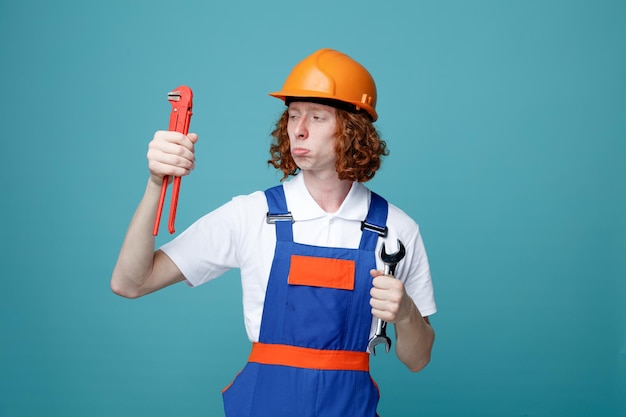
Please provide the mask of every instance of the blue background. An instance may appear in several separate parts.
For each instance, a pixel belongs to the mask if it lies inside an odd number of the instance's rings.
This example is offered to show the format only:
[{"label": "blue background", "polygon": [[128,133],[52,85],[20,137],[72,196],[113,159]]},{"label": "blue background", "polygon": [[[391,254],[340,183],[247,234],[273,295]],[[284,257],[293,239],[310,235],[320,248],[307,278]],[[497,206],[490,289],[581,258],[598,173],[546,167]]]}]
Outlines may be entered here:
[{"label": "blue background", "polygon": [[[3,179],[1,189],[2,232],[0,306],[0,416],[222,416],[221,391],[244,364],[249,348],[242,321],[238,271],[192,291],[181,284],[136,301],[113,296],[108,282],[126,227],[148,181],[145,153],[154,130],[167,128],[170,107],[165,94],[182,83],[194,88],[192,130],[200,134],[195,172],[183,180],[177,222],[178,231],[235,195],[277,184],[279,175],[267,167],[269,132],[284,106],[266,94],[279,88],[294,64],[317,49],[328,46],[349,54],[369,68],[379,86],[378,127],[392,151],[371,186],[420,222],[432,267],[439,312],[431,318],[437,334],[431,365],[417,375],[406,371],[393,354],[374,357],[372,373],[382,389],[380,416],[626,416],[626,199],[625,195],[626,113],[626,2],[618,1],[232,1],[228,2],[110,1],[0,1],[0,69]],[[169,240],[163,221],[159,243]]]}]

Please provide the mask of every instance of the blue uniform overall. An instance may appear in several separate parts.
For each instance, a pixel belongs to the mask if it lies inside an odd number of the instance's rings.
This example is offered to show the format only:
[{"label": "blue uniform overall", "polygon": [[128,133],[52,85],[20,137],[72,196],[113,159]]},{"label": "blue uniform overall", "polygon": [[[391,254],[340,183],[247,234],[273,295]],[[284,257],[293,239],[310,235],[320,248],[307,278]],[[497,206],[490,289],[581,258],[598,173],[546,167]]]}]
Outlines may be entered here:
[{"label": "blue uniform overall", "polygon": [[366,351],[372,318],[369,302],[371,285],[370,270],[376,268],[375,250],[378,237],[386,231],[388,205],[384,199],[373,192],[367,218],[362,223],[361,241],[358,249],[323,247],[294,243],[293,238],[292,219],[287,207],[283,187],[278,185],[265,191],[269,207],[268,222],[275,224],[277,240],[275,254],[268,283],[258,343],[254,343],[247,365],[223,393],[226,417],[375,417],[379,396],[378,388],[369,375],[369,355]]}]

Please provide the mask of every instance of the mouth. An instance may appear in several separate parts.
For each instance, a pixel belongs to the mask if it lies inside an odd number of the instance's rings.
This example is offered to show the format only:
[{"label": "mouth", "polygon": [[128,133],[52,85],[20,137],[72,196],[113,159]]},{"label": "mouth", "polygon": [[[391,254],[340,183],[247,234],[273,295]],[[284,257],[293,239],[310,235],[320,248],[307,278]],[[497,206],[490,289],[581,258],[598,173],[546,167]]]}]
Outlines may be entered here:
[{"label": "mouth", "polygon": [[296,157],[299,156],[306,156],[310,151],[307,149],[297,147],[299,148],[293,148],[291,151],[292,156]]}]

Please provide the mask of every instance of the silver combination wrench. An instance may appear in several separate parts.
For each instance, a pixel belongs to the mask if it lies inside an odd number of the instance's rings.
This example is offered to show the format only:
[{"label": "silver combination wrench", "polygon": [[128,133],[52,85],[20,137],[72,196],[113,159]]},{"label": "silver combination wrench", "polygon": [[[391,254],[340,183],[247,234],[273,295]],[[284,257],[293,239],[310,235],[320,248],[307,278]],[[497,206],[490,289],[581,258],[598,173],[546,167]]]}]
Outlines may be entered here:
[{"label": "silver combination wrench", "polygon": [[[381,248],[380,255],[381,261],[385,264],[384,271],[385,275],[395,276],[395,270],[397,265],[404,257],[406,252],[403,243],[398,239],[398,251],[394,253],[388,254],[383,243]],[[375,356],[375,346],[384,342],[386,348],[386,352],[389,352],[391,345],[391,339],[387,336],[386,331],[387,322],[384,321],[378,317],[377,322],[377,326],[375,334],[369,341],[368,346],[370,352]]]}]

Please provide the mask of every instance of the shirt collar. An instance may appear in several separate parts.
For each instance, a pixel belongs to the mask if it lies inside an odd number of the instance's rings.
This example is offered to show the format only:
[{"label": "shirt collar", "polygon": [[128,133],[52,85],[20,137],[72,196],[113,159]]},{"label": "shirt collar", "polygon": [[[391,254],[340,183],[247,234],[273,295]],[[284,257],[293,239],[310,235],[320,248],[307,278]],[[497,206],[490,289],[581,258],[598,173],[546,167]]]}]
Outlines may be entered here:
[{"label": "shirt collar", "polygon": [[284,183],[284,189],[288,207],[292,214],[295,221],[312,220],[325,217],[337,217],[348,220],[365,220],[369,206],[369,190],[362,184],[354,181],[346,198],[339,209],[336,213],[326,213],[315,201],[308,191],[304,182],[303,175],[298,174],[289,181]]}]

